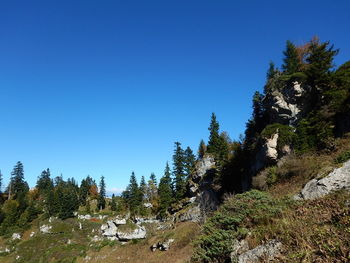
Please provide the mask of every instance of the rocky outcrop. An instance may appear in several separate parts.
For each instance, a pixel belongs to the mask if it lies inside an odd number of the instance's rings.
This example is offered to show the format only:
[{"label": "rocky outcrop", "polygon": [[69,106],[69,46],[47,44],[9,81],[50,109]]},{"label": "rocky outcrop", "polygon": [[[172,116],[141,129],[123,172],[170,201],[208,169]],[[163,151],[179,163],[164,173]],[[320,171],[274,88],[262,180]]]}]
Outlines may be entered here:
[{"label": "rocky outcrop", "polygon": [[337,191],[343,189],[350,190],[350,160],[345,162],[343,166],[339,168],[333,170],[333,172],[322,178],[317,179],[313,179],[306,184],[298,195],[294,196],[295,199],[304,199],[304,200],[320,198],[332,192]]},{"label": "rocky outcrop", "polygon": [[128,231],[124,231],[118,230],[117,231],[116,235],[119,241],[127,241],[135,239],[144,239],[146,236],[147,232],[145,228],[145,227],[137,225],[136,224],[136,228],[132,230]]},{"label": "rocky outcrop", "polygon": [[191,208],[186,207],[183,211],[178,212],[176,216],[179,221],[185,221],[200,222],[204,220],[206,214],[212,211],[217,209],[219,202],[217,194],[212,187],[212,183],[216,170],[215,161],[213,157],[209,155],[205,155],[202,159],[198,160],[195,167],[195,171],[193,175],[191,175],[189,182],[187,186],[187,191],[189,198],[187,203],[183,206],[190,204]]},{"label": "rocky outcrop", "polygon": [[[271,240],[259,246],[258,246],[251,250],[246,250],[247,248],[247,244],[240,242],[236,244],[236,248],[231,254],[231,262],[237,263],[255,263],[266,262],[274,260],[275,258],[279,256],[282,250],[282,243],[276,240]],[[234,247],[235,249],[235,245],[234,243]]]},{"label": "rocky outcrop", "polygon": [[[260,141],[259,146],[260,144],[259,150],[255,156],[252,163],[251,168],[251,173],[255,175],[257,173],[267,165],[276,164],[279,158],[278,147],[277,149],[279,135],[278,132],[274,134],[269,138],[262,138]],[[285,148],[288,147],[289,146],[285,146]]]},{"label": "rocky outcrop", "polygon": [[244,239],[240,241],[239,241],[236,239],[235,239],[232,245],[232,251],[230,255],[231,259],[231,262],[238,262],[238,256],[248,251],[249,249],[248,242]]},{"label": "rocky outcrop", "polygon": [[155,244],[153,244],[150,248],[152,252],[156,251],[158,249],[161,251],[168,251],[170,249],[170,245],[174,242],[174,239],[169,239],[163,242],[159,242]]},{"label": "rocky outcrop", "polygon": [[52,226],[50,225],[44,225],[40,226],[40,232],[44,234],[52,233],[51,232]]},{"label": "rocky outcrop", "polygon": [[268,93],[263,101],[266,109],[269,109],[267,113],[270,123],[279,123],[287,125],[295,125],[300,118],[300,117],[304,115],[307,110],[307,104],[308,96],[305,96],[310,89],[310,87],[304,85],[296,81],[286,85],[281,88]]},{"label": "rocky outcrop", "polygon": [[13,233],[12,236],[12,240],[20,240],[21,238],[21,234],[17,233]]},{"label": "rocky outcrop", "polygon": [[189,208],[184,211],[180,211],[178,217],[178,221],[181,222],[191,221],[192,222],[200,222],[201,220],[201,211],[199,206],[197,205]]},{"label": "rocky outcrop", "polygon": [[141,223],[135,224],[132,226],[133,228],[121,230],[119,226],[126,225],[127,222],[126,219],[115,218],[114,220],[108,220],[105,225],[104,223],[101,227],[102,235],[107,238],[111,240],[128,241],[134,239],[144,239],[146,236],[147,232],[145,228],[146,227],[141,226]]}]

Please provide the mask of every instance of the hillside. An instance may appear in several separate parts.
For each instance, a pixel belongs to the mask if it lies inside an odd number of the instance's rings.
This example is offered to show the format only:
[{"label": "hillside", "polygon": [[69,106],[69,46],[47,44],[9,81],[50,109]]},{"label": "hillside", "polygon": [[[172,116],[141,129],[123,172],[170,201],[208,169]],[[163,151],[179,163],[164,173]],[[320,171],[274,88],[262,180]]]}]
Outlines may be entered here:
[{"label": "hillside", "polygon": [[65,181],[61,176],[51,180],[49,168],[41,173],[34,189],[30,189],[24,178],[23,165],[20,161],[15,165],[9,185],[1,196],[0,224],[0,262],[207,262],[345,262],[350,261],[350,159],[350,61],[336,68],[332,61],[339,51],[329,43],[314,38],[303,45],[297,46],[287,40],[283,63],[280,69],[270,62],[263,93],[256,92],[253,97],[253,115],[247,122],[245,133],[239,140],[232,141],[226,132],[221,132],[214,112],[211,117],[208,142],[200,141],[197,157],[190,147],[182,148],[181,142],[175,142],[172,167],[166,162],[164,173],[159,182],[153,173],[147,182],[143,176],[138,183],[135,173],[131,173],[129,185],[120,196],[107,197],[103,175],[98,185],[89,175],[79,184],[72,178]]}]

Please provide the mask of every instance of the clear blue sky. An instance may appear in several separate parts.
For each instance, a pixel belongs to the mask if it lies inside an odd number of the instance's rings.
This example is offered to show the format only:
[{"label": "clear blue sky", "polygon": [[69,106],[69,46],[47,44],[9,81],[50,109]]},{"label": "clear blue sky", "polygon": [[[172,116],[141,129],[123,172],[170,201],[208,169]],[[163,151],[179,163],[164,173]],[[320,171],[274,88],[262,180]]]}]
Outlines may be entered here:
[{"label": "clear blue sky", "polygon": [[106,177],[107,189],[121,189],[127,185],[132,170],[139,177],[155,172],[158,178],[162,175],[166,160],[172,161],[173,143],[177,141],[196,150],[201,138],[207,140],[211,111],[216,113],[222,129],[227,131],[234,140],[244,131],[245,124],[251,113],[251,97],[255,90],[262,90],[269,61],[273,60],[277,65],[281,64],[282,53],[287,39],[299,44],[317,35],[323,40],[330,40],[341,51],[336,60],[337,65],[350,59],[350,1],[340,1],[181,1],[143,1],[70,1],[0,1],[0,166],[6,185],[13,167],[18,160],[24,162],[25,178],[33,187],[41,170],[50,167],[53,177],[63,173],[64,178],[74,177],[79,181],[88,174],[98,180],[102,174]]}]

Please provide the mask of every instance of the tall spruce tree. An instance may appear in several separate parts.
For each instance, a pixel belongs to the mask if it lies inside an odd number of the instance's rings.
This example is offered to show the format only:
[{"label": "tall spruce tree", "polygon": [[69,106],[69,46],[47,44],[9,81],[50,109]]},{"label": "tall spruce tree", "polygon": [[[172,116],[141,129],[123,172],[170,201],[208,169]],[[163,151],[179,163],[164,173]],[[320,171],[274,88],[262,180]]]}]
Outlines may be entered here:
[{"label": "tall spruce tree", "polygon": [[86,178],[81,181],[81,184],[79,190],[79,201],[81,205],[86,205],[87,198],[89,197],[90,191],[92,187],[96,188],[97,187],[96,184],[95,180],[94,180],[88,175]]},{"label": "tall spruce tree", "polygon": [[218,149],[220,142],[219,127],[219,123],[217,122],[215,113],[213,113],[212,112],[210,125],[208,129],[210,132],[208,144],[207,148],[207,152],[212,154],[215,155],[219,152],[219,149]]},{"label": "tall spruce tree", "polygon": [[137,182],[136,177],[134,172],[132,172],[129,184],[126,189],[122,194],[122,196],[129,207],[130,213],[134,216],[138,214],[142,203],[142,196]]},{"label": "tall spruce tree", "polygon": [[29,187],[27,183],[24,179],[24,175],[23,164],[19,161],[14,167],[12,172],[11,173],[11,177],[10,182],[8,188],[9,198],[11,198],[15,199],[21,194],[25,195],[29,190]]},{"label": "tall spruce tree", "polygon": [[158,194],[158,190],[156,177],[154,173],[151,173],[150,178],[148,181],[147,188],[147,192],[146,197],[147,201],[153,203],[157,198]]},{"label": "tall spruce tree", "polygon": [[338,54],[339,50],[335,49],[333,45],[330,45],[329,41],[320,44],[318,40],[311,40],[309,48],[309,55],[306,59],[308,66],[306,70],[306,74],[308,78],[309,84],[313,86],[323,84],[327,84],[329,80],[330,69],[334,67],[333,63],[334,57]]},{"label": "tall spruce tree", "polygon": [[193,153],[192,149],[189,147],[188,146],[184,152],[184,171],[186,176],[186,180],[191,176],[194,171],[195,166],[195,162],[196,158],[194,154]]},{"label": "tall spruce tree", "polygon": [[212,113],[210,126],[209,126],[208,130],[210,131],[209,140],[207,148],[207,152],[212,154],[216,160],[217,166],[221,169],[227,160],[228,156],[228,147],[227,143],[224,138],[224,137],[220,136],[219,131],[219,123],[217,122],[215,113]]},{"label": "tall spruce tree", "polygon": [[42,171],[41,175],[39,176],[37,181],[36,186],[40,194],[46,197],[48,192],[53,190],[53,183],[50,177],[50,171],[48,167],[46,170]]},{"label": "tall spruce tree", "polygon": [[271,60],[269,63],[269,67],[266,75],[266,79],[269,80],[273,78],[276,74],[278,72],[276,68],[274,63]]},{"label": "tall spruce tree", "polygon": [[198,158],[201,159],[203,158],[207,150],[207,147],[203,139],[200,142],[198,149]]},{"label": "tall spruce tree", "polygon": [[174,182],[173,180],[174,185],[173,187],[175,200],[179,201],[180,200],[184,197],[186,190],[186,184],[185,163],[185,158],[183,149],[181,147],[181,143],[179,142],[175,142],[175,148],[173,156],[173,172]]},{"label": "tall spruce tree", "polygon": [[113,211],[117,211],[117,206],[115,198],[115,197],[114,193],[112,196],[111,203],[111,210]]},{"label": "tall spruce tree", "polygon": [[147,192],[147,187],[146,182],[144,176],[141,177],[140,186],[140,193],[142,197],[142,200],[144,200],[146,196]]},{"label": "tall spruce tree", "polygon": [[99,186],[99,194],[98,201],[97,205],[99,210],[101,210],[105,209],[106,201],[105,203],[106,191],[106,187],[104,179],[104,176],[101,176],[101,178]]},{"label": "tall spruce tree", "polygon": [[286,43],[286,49],[283,53],[285,57],[284,60],[283,58],[284,64],[283,63],[282,68],[285,74],[292,74],[300,71],[302,66],[298,53],[296,46],[290,41],[288,40]]},{"label": "tall spruce tree", "polygon": [[172,196],[171,177],[171,173],[170,168],[168,163],[167,161],[163,177],[160,180],[160,181],[158,189],[159,201],[159,214],[161,218],[165,218],[167,214],[167,212],[173,200]]}]

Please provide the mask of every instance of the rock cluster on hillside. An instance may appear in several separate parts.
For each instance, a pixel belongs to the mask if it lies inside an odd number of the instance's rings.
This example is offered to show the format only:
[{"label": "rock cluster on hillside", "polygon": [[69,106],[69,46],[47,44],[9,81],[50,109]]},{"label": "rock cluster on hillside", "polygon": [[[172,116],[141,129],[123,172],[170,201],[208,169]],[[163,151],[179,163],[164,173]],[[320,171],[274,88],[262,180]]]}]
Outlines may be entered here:
[{"label": "rock cluster on hillside", "polygon": [[306,184],[299,194],[294,197],[296,199],[314,199],[322,197],[332,192],[344,189],[350,190],[350,160],[345,162],[343,166],[339,168],[335,169],[329,174],[326,177],[313,179]]}]

